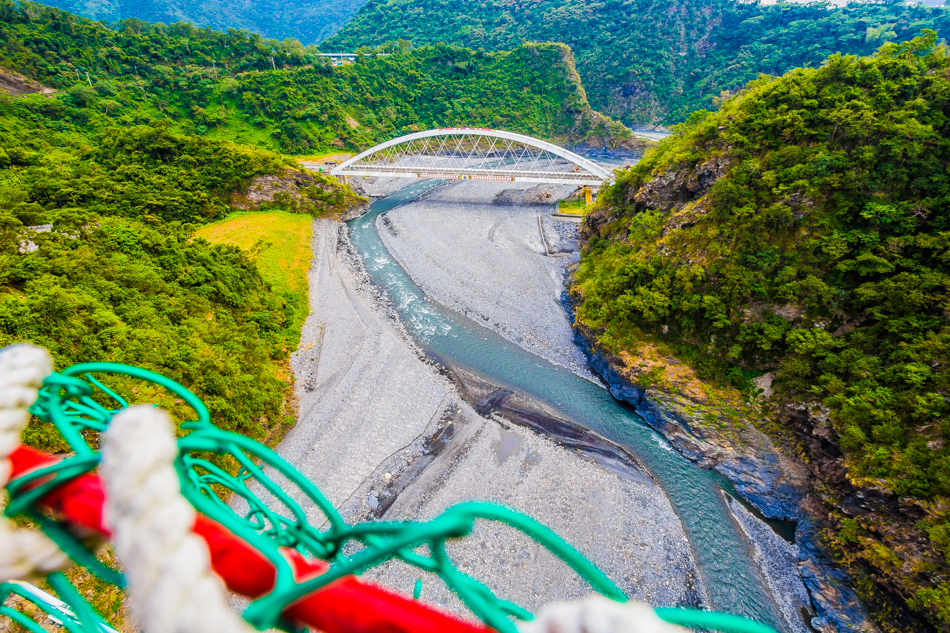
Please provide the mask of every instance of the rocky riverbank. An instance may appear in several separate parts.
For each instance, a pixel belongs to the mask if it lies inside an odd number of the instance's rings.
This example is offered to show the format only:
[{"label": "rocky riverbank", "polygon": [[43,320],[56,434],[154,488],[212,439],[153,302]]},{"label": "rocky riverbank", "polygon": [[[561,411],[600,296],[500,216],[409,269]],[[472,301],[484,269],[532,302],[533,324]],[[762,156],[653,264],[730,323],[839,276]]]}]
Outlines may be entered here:
[{"label": "rocky riverbank", "polygon": [[573,343],[573,334],[560,302],[566,270],[577,258],[575,227],[550,218],[551,203],[576,189],[572,186],[548,187],[531,186],[513,187],[511,183],[464,181],[439,188],[419,200],[400,206],[381,217],[380,234],[388,250],[429,298],[493,330],[523,348],[593,381],[583,353]]},{"label": "rocky riverbank", "polygon": [[[736,516],[741,526],[754,541],[757,554],[761,556],[766,547],[774,552],[769,562],[796,566],[807,590],[814,613],[809,626],[821,633],[879,632],[851,585],[849,577],[834,564],[821,544],[816,526],[806,512],[812,481],[805,467],[776,448],[770,438],[753,425],[751,419],[758,414],[754,405],[732,400],[699,381],[686,365],[669,355],[657,354],[653,346],[645,345],[638,356],[625,355],[622,359],[596,347],[590,332],[575,322],[576,342],[586,353],[591,367],[603,380],[614,397],[631,404],[649,425],[663,435],[677,451],[692,461],[721,473],[735,485],[737,493],[767,518],[795,522],[794,543],[790,549],[778,548],[746,515]],[[665,377],[661,387],[639,385],[638,377],[658,368],[663,368]],[[787,591],[779,591],[778,596],[788,596]]]}]

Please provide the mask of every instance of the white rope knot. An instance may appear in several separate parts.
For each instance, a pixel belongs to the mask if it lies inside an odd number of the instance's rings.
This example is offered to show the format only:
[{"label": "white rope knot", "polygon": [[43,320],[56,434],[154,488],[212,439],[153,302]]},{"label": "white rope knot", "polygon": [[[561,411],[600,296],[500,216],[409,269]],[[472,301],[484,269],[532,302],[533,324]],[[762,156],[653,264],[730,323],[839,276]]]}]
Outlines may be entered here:
[{"label": "white rope knot", "polygon": [[535,619],[517,626],[520,633],[688,633],[687,629],[667,623],[659,618],[652,607],[644,603],[633,601],[621,603],[599,595],[593,595],[577,601],[552,603],[544,606]]},{"label": "white rope knot", "polygon": [[[11,474],[10,454],[20,443],[21,434],[30,419],[29,408],[36,400],[43,381],[52,371],[52,360],[47,350],[28,344],[21,344],[4,348],[0,353],[0,488],[6,487]],[[44,577],[51,572],[68,568],[72,563],[59,546],[39,531],[15,528],[9,520],[0,515],[0,581],[13,580],[31,580]],[[5,504],[0,495],[0,511]]]},{"label": "white rope knot", "polygon": [[194,509],[181,493],[179,479],[173,465],[177,450],[172,422],[167,413],[151,406],[138,405],[115,415],[104,435],[101,449],[102,459],[99,470],[106,487],[105,520],[113,531],[115,549],[128,581],[128,592],[136,619],[150,633],[250,633],[256,631],[228,607],[223,584],[211,569],[210,556],[205,542],[192,532],[196,516]]}]

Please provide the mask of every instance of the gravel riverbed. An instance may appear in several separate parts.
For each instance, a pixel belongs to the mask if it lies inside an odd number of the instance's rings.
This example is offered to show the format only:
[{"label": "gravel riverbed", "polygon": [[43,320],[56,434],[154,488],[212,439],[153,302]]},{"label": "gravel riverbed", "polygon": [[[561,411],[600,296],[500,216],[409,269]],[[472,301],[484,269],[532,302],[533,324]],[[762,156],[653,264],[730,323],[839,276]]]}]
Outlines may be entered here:
[{"label": "gravel riverbed", "polygon": [[554,201],[569,194],[575,186],[541,186],[517,188],[511,183],[464,181],[438,188],[417,201],[397,207],[376,220],[385,245],[427,297],[478,322],[520,346],[583,377],[596,382],[580,349],[574,343],[574,335],[562,303],[567,267],[577,262],[576,224],[551,217]]},{"label": "gravel riverbed", "polygon": [[[300,348],[292,357],[300,409],[298,422],[277,451],[327,494],[347,520],[431,518],[452,504],[475,499],[499,502],[527,513],[546,524],[588,556],[630,594],[657,604],[703,604],[706,596],[685,533],[664,491],[633,463],[622,469],[608,468],[591,457],[492,414],[480,415],[463,400],[455,385],[417,350],[366,276],[346,240],[341,223],[317,219],[314,226],[314,257],[310,274],[311,312],[304,325]],[[498,592],[532,610],[551,600],[581,596],[589,591],[564,565],[512,531],[486,523],[468,540],[452,546],[455,561]],[[533,283],[541,288],[529,296],[542,302],[535,317],[556,324],[553,314],[564,316],[559,301],[562,265],[542,265],[531,256],[519,272],[526,290]],[[366,575],[409,594],[419,573],[392,563]],[[456,612],[464,612],[452,594],[431,579],[424,582],[423,599]],[[531,219],[537,232],[536,211],[517,213],[509,208],[502,213],[517,227]],[[518,239],[515,231],[501,228],[494,234],[500,241]],[[530,332],[510,317],[512,331],[527,336]],[[503,317],[500,307],[486,313],[490,319]],[[536,255],[541,233],[529,250]],[[517,318],[530,319],[530,309]],[[310,519],[319,524],[315,510]],[[495,274],[510,274],[507,267]],[[523,294],[518,302],[530,303]]]}]

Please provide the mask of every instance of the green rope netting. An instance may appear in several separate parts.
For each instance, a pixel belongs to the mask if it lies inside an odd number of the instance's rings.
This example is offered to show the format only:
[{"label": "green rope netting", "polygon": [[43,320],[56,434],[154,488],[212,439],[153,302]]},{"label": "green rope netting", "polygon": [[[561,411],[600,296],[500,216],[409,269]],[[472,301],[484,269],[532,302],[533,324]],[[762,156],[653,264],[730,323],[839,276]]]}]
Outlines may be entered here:
[{"label": "green rope netting", "polygon": [[[92,552],[61,526],[36,510],[34,504],[52,489],[95,468],[101,456],[93,447],[97,434],[105,430],[113,415],[128,406],[127,401],[103,384],[104,376],[118,375],[146,381],[166,390],[194,410],[195,418],[180,424],[188,433],[178,439],[179,453],[176,463],[184,496],[203,514],[216,520],[270,559],[277,572],[274,590],[250,604],[243,617],[259,629],[282,627],[281,615],[287,605],[346,575],[358,574],[394,559],[438,576],[480,620],[501,633],[516,633],[514,620],[530,620],[533,614],[518,605],[497,596],[488,586],[457,568],[446,547],[449,541],[471,535],[477,521],[494,521],[520,531],[550,551],[601,594],[621,602],[628,598],[606,575],[558,535],[530,517],[500,505],[481,502],[461,503],[428,521],[346,523],[319,489],[273,450],[245,436],[221,430],[212,424],[207,408],[195,395],[171,379],[143,369],[115,363],[86,363],[49,375],[31,412],[42,421],[54,425],[75,454],[54,465],[31,472],[7,486],[12,498],[5,514],[29,516],[77,562],[105,580],[123,586],[121,573],[102,564]],[[734,616],[691,609],[656,609],[661,618],[674,624],[733,633],[775,633],[767,626]],[[309,580],[297,583],[290,563],[279,550],[286,547],[330,563],[328,571]]]},{"label": "green rope netting", "polygon": [[34,618],[6,603],[11,596],[17,596],[26,602],[32,604],[37,611],[46,615],[49,620],[65,629],[70,633],[115,633],[83,598],[65,576],[58,571],[47,575],[47,581],[50,586],[59,596],[59,600],[24,583],[8,582],[0,584],[0,615],[8,617],[31,633],[47,633],[47,629],[43,628]]}]

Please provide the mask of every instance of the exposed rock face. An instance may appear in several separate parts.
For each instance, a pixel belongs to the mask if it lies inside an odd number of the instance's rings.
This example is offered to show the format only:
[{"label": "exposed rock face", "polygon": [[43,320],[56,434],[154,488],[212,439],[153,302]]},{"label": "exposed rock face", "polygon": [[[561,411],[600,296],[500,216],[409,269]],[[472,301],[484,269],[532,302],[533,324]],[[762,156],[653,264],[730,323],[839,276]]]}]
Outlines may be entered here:
[{"label": "exposed rock face", "polygon": [[637,191],[634,201],[638,209],[649,208],[667,210],[700,198],[726,171],[730,164],[728,158],[716,156],[704,163],[684,172],[672,170],[652,180]]},{"label": "exposed rock face", "polygon": [[367,205],[365,200],[340,187],[323,177],[296,170],[287,169],[277,174],[255,176],[251,181],[245,193],[233,195],[232,206],[243,209],[253,209],[268,205],[279,205],[288,207],[296,211],[307,212],[345,220],[355,218],[365,212]]},{"label": "exposed rock face", "polygon": [[[871,579],[880,587],[906,600],[913,600],[916,588],[927,583],[927,567],[936,568],[938,557],[919,522],[927,517],[927,511],[918,500],[901,497],[883,488],[855,485],[850,478],[828,417],[828,409],[800,404],[786,406],[781,415],[783,424],[794,430],[805,446],[810,459],[806,466],[814,478],[825,485],[815,486],[810,500],[825,525],[829,524],[839,533],[849,520],[856,522],[898,556],[883,556],[878,560],[870,561],[853,551],[847,538],[838,538],[836,545],[842,550],[850,566]],[[901,623],[905,631],[925,631],[918,622],[907,621]]]},{"label": "exposed rock face", "polygon": [[779,451],[765,434],[744,422],[737,423],[719,416],[720,424],[710,424],[710,403],[699,403],[685,395],[668,393],[658,389],[638,386],[628,378],[630,371],[621,359],[607,355],[591,346],[590,334],[575,324],[578,344],[588,353],[591,366],[603,378],[613,396],[631,404],[650,426],[665,436],[674,448],[689,459],[719,472],[732,481],[739,493],[768,518],[797,521],[795,537],[802,579],[809,593],[816,614],[810,625],[820,633],[880,632],[850,584],[850,579],[840,568],[836,567],[820,545],[818,528],[806,511],[814,509],[809,495],[811,478],[803,465]]},{"label": "exposed rock face", "polygon": [[49,94],[53,94],[57,91],[9,70],[0,68],[0,92],[4,93],[11,96],[17,96],[36,93]]},{"label": "exposed rock face", "polygon": [[646,149],[653,145],[652,141],[640,138],[633,138],[612,144],[606,144],[596,141],[590,142],[586,141],[567,148],[580,155],[617,159],[638,159],[642,157]]},{"label": "exposed rock face", "polygon": [[805,517],[796,525],[795,542],[800,548],[799,556],[802,578],[813,601],[818,617],[812,619],[811,626],[821,633],[837,633],[845,631],[879,631],[851,586],[851,579],[829,559],[823,549],[815,544],[821,541],[817,526],[809,517]]},{"label": "exposed rock face", "polygon": [[[633,192],[633,197],[622,201],[623,205],[641,211],[648,208],[669,211],[683,210],[687,212],[680,217],[675,211],[671,216],[671,225],[666,228],[678,228],[694,221],[708,210],[702,198],[719,177],[726,173],[730,165],[728,157],[716,156],[690,170],[671,170],[657,177],[638,189],[629,189]],[[581,231],[581,237],[585,241],[599,234],[602,227],[613,219],[611,209],[604,207],[595,207],[587,216]],[[683,209],[693,203],[689,209]]]},{"label": "exposed rock face", "polygon": [[[676,449],[689,459],[721,473],[731,480],[742,495],[766,516],[773,519],[796,520],[802,518],[802,505],[809,488],[808,473],[801,464],[778,451],[769,438],[744,420],[729,420],[718,412],[718,405],[710,402],[688,387],[676,393],[656,388],[638,386],[630,377],[631,371],[621,359],[609,356],[593,349],[589,342],[589,333],[578,327],[577,343],[589,354],[591,366],[605,381],[614,397],[632,404],[650,426],[665,436]],[[715,424],[710,423],[712,417],[718,418]]]}]

